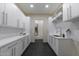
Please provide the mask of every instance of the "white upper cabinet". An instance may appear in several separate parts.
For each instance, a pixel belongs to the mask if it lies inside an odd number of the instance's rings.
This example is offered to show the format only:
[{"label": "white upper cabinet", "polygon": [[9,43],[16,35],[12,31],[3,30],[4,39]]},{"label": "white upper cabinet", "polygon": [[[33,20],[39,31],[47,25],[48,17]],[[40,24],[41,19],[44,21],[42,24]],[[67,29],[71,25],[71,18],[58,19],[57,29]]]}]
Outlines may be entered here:
[{"label": "white upper cabinet", "polygon": [[0,3],[0,25],[4,24],[4,20],[5,10],[5,4],[4,3]]},{"label": "white upper cabinet", "polygon": [[23,14],[19,16],[21,17],[20,20],[20,28],[25,28],[25,24],[24,19],[25,21],[25,16]]},{"label": "white upper cabinet", "polygon": [[79,3],[64,3],[63,6],[63,21],[76,21],[76,18],[79,17],[79,9],[78,11],[79,7]]},{"label": "white upper cabinet", "polygon": [[24,27],[25,28],[27,33],[30,33],[30,17],[28,16],[26,16],[24,20],[24,24],[25,22]]},{"label": "white upper cabinet", "polygon": [[25,28],[27,24],[25,23],[27,23],[26,20],[27,20],[25,15],[23,13],[15,4],[11,3],[0,3],[0,25],[8,26],[12,27],[21,28]]},{"label": "white upper cabinet", "polygon": [[63,4],[63,21],[67,20],[67,8],[66,4]]},{"label": "white upper cabinet", "polygon": [[[16,13],[16,6],[13,4],[8,4],[7,2],[6,7],[6,23],[8,26],[17,27],[17,17],[18,15]],[[17,16],[16,17],[16,15],[17,15]]]},{"label": "white upper cabinet", "polygon": [[71,15],[73,18],[79,16],[79,3],[73,3],[69,4],[71,5]]},{"label": "white upper cabinet", "polygon": [[70,18],[70,4],[69,3],[65,3],[64,5],[63,3],[63,21],[69,20]]},{"label": "white upper cabinet", "polygon": [[16,13],[15,15],[17,19],[17,27],[19,28],[23,28],[24,22],[23,21],[25,20],[25,16],[19,8],[16,8],[15,14]]},{"label": "white upper cabinet", "polygon": [[3,12],[5,8],[5,3],[0,3],[0,12]]},{"label": "white upper cabinet", "polygon": [[7,2],[6,7],[6,22],[8,26],[16,27],[19,28],[23,28],[23,20],[25,16],[24,15],[20,10],[15,4],[8,4]]}]

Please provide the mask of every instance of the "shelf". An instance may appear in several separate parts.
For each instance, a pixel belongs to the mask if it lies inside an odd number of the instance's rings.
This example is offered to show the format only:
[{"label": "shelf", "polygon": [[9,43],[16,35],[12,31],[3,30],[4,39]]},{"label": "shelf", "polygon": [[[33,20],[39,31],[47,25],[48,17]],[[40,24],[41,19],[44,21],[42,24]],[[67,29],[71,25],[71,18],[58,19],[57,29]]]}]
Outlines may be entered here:
[{"label": "shelf", "polygon": [[62,12],[60,12],[54,17],[52,22],[55,22],[63,20],[62,19]]}]

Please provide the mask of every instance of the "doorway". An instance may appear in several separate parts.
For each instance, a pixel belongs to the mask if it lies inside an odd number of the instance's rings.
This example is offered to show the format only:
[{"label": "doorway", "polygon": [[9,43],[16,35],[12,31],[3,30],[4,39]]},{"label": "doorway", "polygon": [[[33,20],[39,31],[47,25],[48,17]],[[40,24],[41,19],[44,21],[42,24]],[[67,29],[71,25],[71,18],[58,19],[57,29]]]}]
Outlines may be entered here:
[{"label": "doorway", "polygon": [[43,38],[43,20],[34,20],[34,25],[35,23],[34,28],[34,39],[37,40],[42,40]]}]

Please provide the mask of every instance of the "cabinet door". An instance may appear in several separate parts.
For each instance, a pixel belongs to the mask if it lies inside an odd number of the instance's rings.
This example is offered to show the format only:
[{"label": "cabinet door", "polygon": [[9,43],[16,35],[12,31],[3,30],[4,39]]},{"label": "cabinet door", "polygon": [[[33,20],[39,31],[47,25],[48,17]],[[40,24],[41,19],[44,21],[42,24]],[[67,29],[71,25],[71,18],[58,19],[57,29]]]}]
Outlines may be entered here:
[{"label": "cabinet door", "polygon": [[27,35],[27,45],[29,45],[29,39]]},{"label": "cabinet door", "polygon": [[64,5],[63,3],[63,21],[69,20],[70,18],[70,4],[69,3],[65,3]]},{"label": "cabinet door", "polygon": [[51,46],[53,49],[53,37],[51,37]]},{"label": "cabinet door", "polygon": [[28,47],[29,43],[29,38],[30,37],[26,36],[23,38],[24,44],[24,49]]},{"label": "cabinet door", "polygon": [[25,22],[24,22],[21,20],[20,19],[20,24],[19,28],[21,28],[25,29]]},{"label": "cabinet door", "polygon": [[23,22],[25,18],[25,16],[18,7],[16,10],[16,16],[19,21],[19,28],[23,28]]},{"label": "cabinet door", "polygon": [[27,42],[27,37],[28,36],[24,37],[25,41],[25,47],[26,49],[28,45]]},{"label": "cabinet door", "polygon": [[7,17],[6,21],[7,25],[13,27],[17,27],[17,19],[16,12],[16,8],[14,4],[12,4],[6,3],[6,19]]},{"label": "cabinet door", "polygon": [[25,23],[22,22],[22,19],[18,19],[17,22],[17,28],[25,28]]},{"label": "cabinet door", "polygon": [[63,4],[63,21],[66,21],[67,19],[67,8],[66,4]]},{"label": "cabinet door", "polygon": [[1,56],[13,56],[13,48],[9,48],[6,46],[2,48],[1,49]]},{"label": "cabinet door", "polygon": [[56,53],[58,56],[58,40],[60,39],[56,39]]},{"label": "cabinet door", "polygon": [[27,40],[24,38],[26,37],[23,38],[24,42],[24,51],[27,46]]},{"label": "cabinet door", "polygon": [[0,3],[0,12],[3,12],[5,9],[5,3]]},{"label": "cabinet door", "polygon": [[20,19],[20,28],[23,28],[23,19]]},{"label": "cabinet door", "polygon": [[11,43],[7,45],[2,47],[1,50],[1,56],[15,56],[16,51],[15,53],[16,49],[16,44],[18,43],[14,42],[12,43]]},{"label": "cabinet door", "polygon": [[4,14],[5,10],[5,3],[0,3],[0,25],[3,25],[4,24],[4,20],[5,12]]},{"label": "cabinet door", "polygon": [[49,36],[49,44],[51,47],[51,36]]},{"label": "cabinet door", "polygon": [[18,42],[17,40],[16,51],[15,55],[17,56],[20,56],[23,52],[22,48],[22,44],[23,44],[21,40],[19,40]]},{"label": "cabinet door", "polygon": [[72,17],[74,17],[79,16],[79,9],[78,11],[79,7],[79,3],[70,3],[71,7],[71,11]]},{"label": "cabinet door", "polygon": [[54,38],[54,50],[56,54],[56,38]]},{"label": "cabinet door", "polygon": [[24,52],[25,46],[25,39],[23,37],[21,41],[22,41],[22,49]]}]

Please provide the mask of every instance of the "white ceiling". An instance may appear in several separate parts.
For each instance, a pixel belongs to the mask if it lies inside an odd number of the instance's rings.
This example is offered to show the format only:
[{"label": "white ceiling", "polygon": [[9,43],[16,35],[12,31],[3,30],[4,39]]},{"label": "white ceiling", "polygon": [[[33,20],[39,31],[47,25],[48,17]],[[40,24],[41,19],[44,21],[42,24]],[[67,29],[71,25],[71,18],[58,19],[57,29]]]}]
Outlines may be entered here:
[{"label": "white ceiling", "polygon": [[[60,3],[16,3],[16,5],[25,13],[23,14],[30,15],[40,15],[38,14],[45,15],[49,15],[53,14],[58,7],[59,7]],[[31,8],[30,5],[33,4],[34,6],[34,8]],[[49,7],[47,8],[45,8],[45,5],[49,5]]]}]

